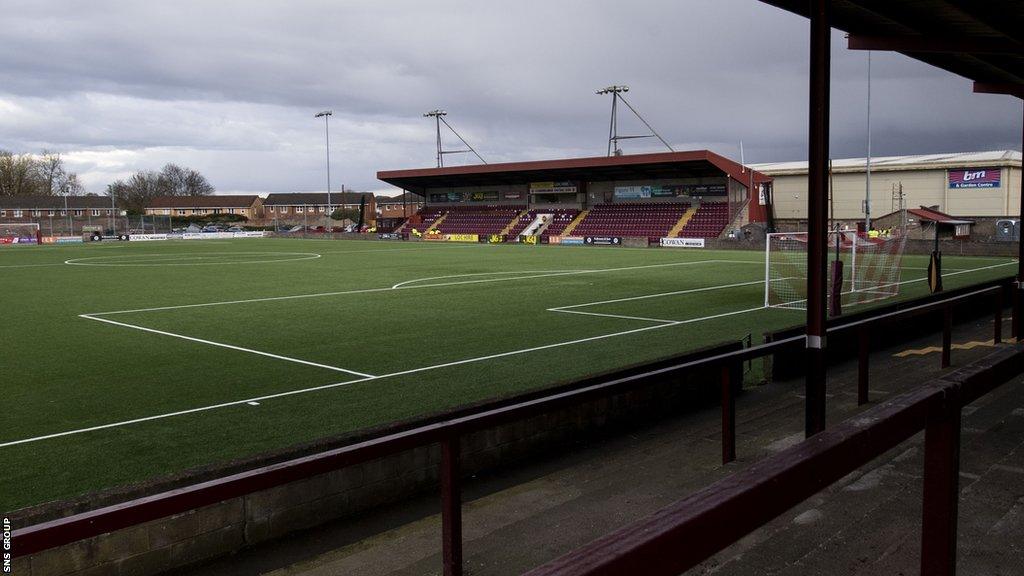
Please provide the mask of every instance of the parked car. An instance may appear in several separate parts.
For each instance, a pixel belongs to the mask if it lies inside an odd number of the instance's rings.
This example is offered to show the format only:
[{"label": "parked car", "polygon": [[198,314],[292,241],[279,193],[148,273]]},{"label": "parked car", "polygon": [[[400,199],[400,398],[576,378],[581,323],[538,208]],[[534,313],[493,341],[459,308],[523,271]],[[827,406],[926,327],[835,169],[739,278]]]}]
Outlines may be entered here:
[{"label": "parked car", "polygon": [[220,232],[221,230],[218,226],[209,225],[202,228],[202,232],[207,233]]},{"label": "parked car", "polygon": [[244,231],[241,227],[235,226],[231,226],[233,227],[230,227],[225,231],[230,232],[242,232]]}]

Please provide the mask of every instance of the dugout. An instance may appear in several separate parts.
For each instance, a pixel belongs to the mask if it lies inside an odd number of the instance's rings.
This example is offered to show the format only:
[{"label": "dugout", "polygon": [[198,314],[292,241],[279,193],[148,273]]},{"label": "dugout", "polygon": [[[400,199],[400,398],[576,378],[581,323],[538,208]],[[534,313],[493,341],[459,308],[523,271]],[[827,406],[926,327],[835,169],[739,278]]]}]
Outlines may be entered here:
[{"label": "dugout", "polygon": [[[377,173],[378,179],[422,198],[427,207],[444,208],[481,206],[513,207],[530,209],[559,208],[583,210],[599,204],[649,202],[728,202],[730,220],[746,209],[749,221],[765,221],[766,188],[770,188],[771,178],[727,158],[706,150],[690,151],[445,167],[382,171]],[[751,194],[750,190],[758,190],[761,194]]]}]

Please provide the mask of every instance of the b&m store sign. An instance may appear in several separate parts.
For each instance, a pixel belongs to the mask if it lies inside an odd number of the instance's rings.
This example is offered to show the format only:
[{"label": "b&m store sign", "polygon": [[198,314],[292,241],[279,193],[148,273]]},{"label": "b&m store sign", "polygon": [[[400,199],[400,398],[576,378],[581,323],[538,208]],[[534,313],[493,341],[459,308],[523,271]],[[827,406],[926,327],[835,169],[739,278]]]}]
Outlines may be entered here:
[{"label": "b&m store sign", "polygon": [[1001,168],[987,168],[985,169],[973,169],[949,170],[949,188],[961,189],[962,188],[996,188],[1000,187]]}]

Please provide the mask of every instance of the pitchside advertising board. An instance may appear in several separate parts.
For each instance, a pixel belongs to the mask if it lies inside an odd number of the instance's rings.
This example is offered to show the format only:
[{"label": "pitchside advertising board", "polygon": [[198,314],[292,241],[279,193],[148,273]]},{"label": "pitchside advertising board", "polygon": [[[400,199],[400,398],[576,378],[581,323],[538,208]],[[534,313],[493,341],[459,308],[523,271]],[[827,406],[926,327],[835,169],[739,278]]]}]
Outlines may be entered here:
[{"label": "pitchside advertising board", "polygon": [[92,232],[89,238],[92,241],[112,240],[137,242],[144,241],[189,240],[247,238],[261,238],[265,236],[264,231],[244,231],[240,232],[222,232],[165,234],[161,233],[147,234],[132,234],[102,235],[98,232]]},{"label": "pitchside advertising board", "polygon": [[584,245],[595,245],[616,246],[621,245],[622,241],[621,237],[591,236],[584,236]]},{"label": "pitchside advertising board", "polygon": [[1001,180],[1001,168],[970,168],[966,169],[949,170],[949,189],[993,188],[1000,188]]},{"label": "pitchside advertising board", "polygon": [[697,248],[705,248],[705,238],[660,238],[660,246],[665,247]]},{"label": "pitchside advertising board", "polygon": [[84,239],[80,236],[44,236],[42,239],[44,244],[61,244],[82,243]]},{"label": "pitchside advertising board", "polygon": [[479,242],[480,235],[476,234],[451,234],[427,233],[422,236],[423,240],[436,241],[459,242],[470,242],[474,243]]}]

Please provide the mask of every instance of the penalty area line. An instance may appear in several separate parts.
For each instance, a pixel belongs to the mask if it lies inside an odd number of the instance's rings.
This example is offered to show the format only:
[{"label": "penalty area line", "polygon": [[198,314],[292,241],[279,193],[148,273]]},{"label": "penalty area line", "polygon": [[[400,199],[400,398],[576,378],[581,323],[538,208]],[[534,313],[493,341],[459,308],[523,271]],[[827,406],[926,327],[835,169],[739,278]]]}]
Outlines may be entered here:
[{"label": "penalty area line", "polygon": [[258,355],[271,358],[334,371],[341,372],[363,377],[373,377],[373,375],[342,368],[275,354],[242,347],[203,339],[188,336],[141,326],[96,317],[86,314],[78,316],[86,319],[155,334],[177,338],[189,341]]},{"label": "penalty area line", "polygon": [[[407,375],[539,351],[666,328],[752,312],[766,309],[762,306],[708,316],[689,319],[567,341],[460,360],[385,374],[283,392],[161,414],[39,436],[0,443],[1,448],[118,427],[241,405],[249,405],[267,400],[314,392],[366,382]],[[115,324],[122,324],[110,320],[89,317],[90,319]],[[128,326],[148,331],[154,330],[130,325]]]}]

